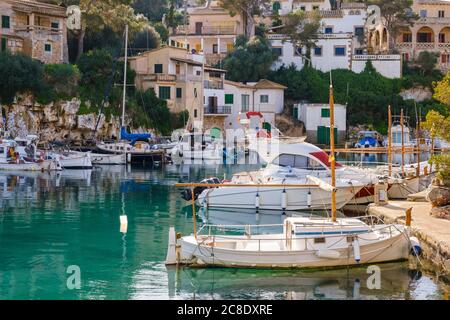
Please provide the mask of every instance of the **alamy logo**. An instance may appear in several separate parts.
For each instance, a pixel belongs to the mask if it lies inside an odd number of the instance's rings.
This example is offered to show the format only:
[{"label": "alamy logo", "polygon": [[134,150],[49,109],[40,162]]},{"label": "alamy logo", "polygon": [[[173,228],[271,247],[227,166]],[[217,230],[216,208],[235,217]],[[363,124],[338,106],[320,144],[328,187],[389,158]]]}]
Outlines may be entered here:
[{"label": "alamy logo", "polygon": [[372,30],[376,28],[377,26],[381,24],[381,8],[376,5],[369,5],[367,8],[367,14],[366,27],[368,30]]},{"label": "alamy logo", "polygon": [[367,274],[371,274],[368,278],[366,284],[368,289],[373,290],[373,289],[377,289],[377,290],[381,289],[381,268],[375,265],[372,265],[367,268]]},{"label": "alamy logo", "polygon": [[71,290],[77,289],[77,290],[81,289],[81,271],[79,266],[75,265],[72,265],[67,268],[66,273],[71,275],[67,278],[67,280],[66,284],[68,289]]}]

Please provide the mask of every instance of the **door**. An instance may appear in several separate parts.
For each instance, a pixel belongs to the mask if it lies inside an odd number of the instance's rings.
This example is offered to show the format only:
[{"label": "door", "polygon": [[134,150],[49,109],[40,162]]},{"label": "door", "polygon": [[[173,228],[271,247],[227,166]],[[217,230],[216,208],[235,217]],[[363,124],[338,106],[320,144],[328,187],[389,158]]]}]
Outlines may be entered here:
[{"label": "door", "polygon": [[180,75],[180,71],[181,67],[180,64],[176,64],[176,75]]},{"label": "door", "polygon": [[196,22],[195,26],[196,34],[198,35],[202,34],[203,24],[202,22]]},{"label": "door", "polygon": [[218,103],[218,97],[214,96],[210,96],[209,98],[208,96],[208,109],[209,113],[214,114],[215,114],[219,111],[217,109]]},{"label": "door", "polygon": [[[317,129],[317,143],[320,144],[329,145],[330,143],[330,127],[320,126]],[[335,145],[336,143],[337,145],[338,137],[338,132],[336,127],[334,130]]]}]

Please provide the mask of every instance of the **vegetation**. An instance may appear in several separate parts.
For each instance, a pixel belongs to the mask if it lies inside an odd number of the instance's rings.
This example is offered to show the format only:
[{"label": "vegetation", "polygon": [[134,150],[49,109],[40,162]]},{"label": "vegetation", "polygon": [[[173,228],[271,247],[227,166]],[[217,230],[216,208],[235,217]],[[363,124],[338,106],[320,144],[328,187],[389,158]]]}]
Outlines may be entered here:
[{"label": "vegetation", "polygon": [[223,68],[228,71],[227,78],[233,81],[248,82],[257,81],[267,76],[273,63],[277,58],[275,54],[272,51],[269,43],[264,37],[256,36],[248,40],[244,35],[237,38],[234,49],[222,62],[223,64]]},{"label": "vegetation", "polygon": [[449,70],[444,78],[440,81],[433,82],[434,93],[433,98],[445,105],[447,106],[447,112],[449,112],[450,102],[450,72]]},{"label": "vegetation", "polygon": [[428,70],[425,72],[417,65],[412,65],[404,60],[403,67],[402,88],[409,89],[416,86],[429,87],[427,88],[432,89],[433,82],[439,81],[442,77],[442,73],[438,70],[434,69],[432,70]]}]

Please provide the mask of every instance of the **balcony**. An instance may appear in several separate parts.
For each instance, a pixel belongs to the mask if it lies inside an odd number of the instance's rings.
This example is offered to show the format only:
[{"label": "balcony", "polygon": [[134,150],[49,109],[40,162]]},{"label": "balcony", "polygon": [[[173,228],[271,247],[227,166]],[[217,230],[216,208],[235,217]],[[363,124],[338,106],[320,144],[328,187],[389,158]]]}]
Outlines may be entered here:
[{"label": "balcony", "polygon": [[222,90],[224,89],[223,81],[211,80],[205,80],[204,83],[204,87],[205,89]]},{"label": "balcony", "polygon": [[443,18],[435,17],[422,17],[415,21],[416,24],[440,24],[438,25],[445,24],[450,24],[450,18],[448,17],[441,17]]},{"label": "balcony", "polygon": [[204,114],[207,115],[220,115],[224,116],[232,114],[231,113],[231,106],[208,106],[204,108]]},{"label": "balcony", "polygon": [[413,43],[411,42],[400,42],[402,43],[398,43],[397,46],[400,49],[411,49],[413,47]]},{"label": "balcony", "polygon": [[201,26],[201,29],[190,28],[189,26],[183,27],[185,26],[178,26],[175,31],[174,30],[175,35],[237,35],[237,25],[225,25],[223,26]]},{"label": "balcony", "polygon": [[205,55],[206,63],[210,65],[214,65],[225,58],[227,54],[225,53],[205,53]]},{"label": "balcony", "polygon": [[145,81],[162,82],[174,82],[177,80],[177,76],[176,75],[160,74],[151,74],[143,76],[143,80]]},{"label": "balcony", "polygon": [[433,42],[418,42],[420,43],[416,43],[415,48],[421,50],[427,50],[434,49],[435,47],[435,43]]}]

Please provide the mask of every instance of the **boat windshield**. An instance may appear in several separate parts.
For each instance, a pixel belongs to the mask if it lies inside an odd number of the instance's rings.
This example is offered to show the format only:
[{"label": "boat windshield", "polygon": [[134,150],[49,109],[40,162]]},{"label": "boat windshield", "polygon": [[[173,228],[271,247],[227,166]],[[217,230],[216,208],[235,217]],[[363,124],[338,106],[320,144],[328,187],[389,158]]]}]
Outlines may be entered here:
[{"label": "boat windshield", "polygon": [[319,162],[312,158],[301,155],[286,154],[282,154],[276,158],[272,163],[279,166],[284,167],[289,167],[298,169],[313,170],[326,170],[326,168]]}]

